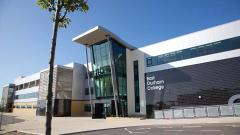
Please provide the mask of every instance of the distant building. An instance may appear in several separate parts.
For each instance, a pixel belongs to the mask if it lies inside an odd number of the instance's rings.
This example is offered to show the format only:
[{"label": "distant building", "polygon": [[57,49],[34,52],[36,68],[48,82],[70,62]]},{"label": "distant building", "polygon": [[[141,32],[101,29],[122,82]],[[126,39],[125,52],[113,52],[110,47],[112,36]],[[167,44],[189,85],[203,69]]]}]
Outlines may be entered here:
[{"label": "distant building", "polygon": [[[86,77],[86,68],[83,64],[72,63],[67,65],[62,66],[60,65],[56,65],[54,69],[53,86],[53,115],[56,116],[90,116],[91,114],[90,106],[89,101],[89,92]],[[38,99],[38,114],[41,114],[46,111],[46,101],[47,93],[48,79],[48,75],[49,69],[41,71],[40,78],[39,98]],[[95,95],[93,89],[91,89],[91,93],[94,102]]]},{"label": "distant building", "polygon": [[2,106],[5,112],[11,112],[13,111],[14,95],[14,91],[15,85],[13,84],[8,84],[4,86],[2,92],[2,98],[1,103],[2,101]]},{"label": "distant building", "polygon": [[36,73],[28,76],[23,76],[19,77],[14,80],[15,88],[15,94],[14,105],[14,109],[13,111],[17,113],[31,113],[36,114],[37,103],[39,92],[40,75],[40,71]]},{"label": "distant building", "polygon": [[[72,63],[65,65],[55,65],[54,69],[53,86],[53,116],[91,116],[91,111],[89,98],[90,96],[88,86],[86,73],[87,71],[85,65],[76,63]],[[12,95],[12,100],[7,99],[9,108],[11,102],[14,113],[23,113],[35,115],[45,115],[46,110],[48,82],[48,75],[49,69],[45,69],[29,76],[22,76],[15,79],[14,84],[9,85],[4,87],[3,94],[3,100],[6,97],[10,90],[15,91],[15,95],[16,96]],[[93,89],[92,78],[90,84],[91,90],[92,102],[94,102],[95,96]]]}]

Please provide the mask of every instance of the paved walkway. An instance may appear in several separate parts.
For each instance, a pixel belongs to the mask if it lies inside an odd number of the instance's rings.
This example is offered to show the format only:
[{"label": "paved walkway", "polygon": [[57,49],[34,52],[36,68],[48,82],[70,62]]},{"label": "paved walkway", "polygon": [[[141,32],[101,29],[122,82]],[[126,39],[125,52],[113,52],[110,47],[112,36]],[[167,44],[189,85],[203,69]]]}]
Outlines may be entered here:
[{"label": "paved walkway", "polygon": [[[240,123],[240,117],[231,117],[215,118],[181,119],[168,119],[170,120],[164,119],[150,119],[142,120],[138,118],[118,118],[96,119],[92,119],[89,117],[54,117],[52,123],[52,133],[55,134],[63,134],[68,133],[95,130],[112,128],[125,127],[133,126],[152,125],[159,125],[192,124],[217,123]],[[7,124],[2,127],[4,130],[2,133],[4,132],[17,130],[22,131],[36,133],[40,134],[44,134],[45,130],[45,117],[41,116],[32,116],[15,114],[11,113],[13,114],[4,114],[11,118],[15,118],[11,120],[12,124],[8,122]],[[13,120],[17,119],[17,121]]]},{"label": "paved walkway", "polygon": [[138,126],[122,128],[109,129],[94,131],[82,132],[69,134],[72,135],[239,135],[240,131],[240,124],[234,124],[224,123],[226,124],[220,123],[222,124],[216,123],[212,124],[208,124],[204,123],[206,124],[201,124],[181,125],[177,124],[173,125],[154,125]]}]

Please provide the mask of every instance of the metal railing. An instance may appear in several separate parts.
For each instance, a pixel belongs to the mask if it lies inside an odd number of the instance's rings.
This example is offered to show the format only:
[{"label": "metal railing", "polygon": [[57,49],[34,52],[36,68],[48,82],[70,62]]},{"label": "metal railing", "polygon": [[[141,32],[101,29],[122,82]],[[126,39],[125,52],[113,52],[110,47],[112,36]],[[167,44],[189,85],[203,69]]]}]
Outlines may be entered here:
[{"label": "metal railing", "polygon": [[235,116],[240,117],[240,104],[234,104],[232,105],[221,105],[203,106],[187,107],[172,109],[158,110],[154,110],[154,118],[159,119],[167,119],[186,118],[195,118],[214,117],[218,117]]}]

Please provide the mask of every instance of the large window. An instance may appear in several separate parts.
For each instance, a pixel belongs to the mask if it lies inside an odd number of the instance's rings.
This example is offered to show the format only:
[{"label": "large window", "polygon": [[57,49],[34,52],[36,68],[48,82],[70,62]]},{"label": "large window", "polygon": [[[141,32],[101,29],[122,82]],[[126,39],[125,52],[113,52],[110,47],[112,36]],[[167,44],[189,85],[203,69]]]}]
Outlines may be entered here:
[{"label": "large window", "polygon": [[126,48],[123,47],[115,41],[113,39],[112,43],[113,47],[113,56],[115,68],[117,83],[118,92],[119,96],[127,96],[126,74]]},{"label": "large window", "polygon": [[36,80],[22,84],[16,85],[15,88],[16,90],[20,90],[30,88],[37,86],[39,86],[40,82],[40,79]]},{"label": "large window", "polygon": [[126,71],[126,48],[122,46],[117,42],[114,40],[112,40],[113,59],[114,61],[115,69],[117,84],[118,95],[119,109],[120,115],[125,116],[127,115],[127,88]]},{"label": "large window", "polygon": [[39,80],[36,80],[36,86],[39,86],[40,82],[40,78]]},{"label": "large window", "polygon": [[134,77],[134,88],[135,102],[135,112],[140,112],[140,102],[139,87],[139,74],[138,65],[138,61],[137,60],[133,62]]},{"label": "large window", "polygon": [[[118,112],[119,110],[119,115],[126,116],[127,114],[127,90],[126,69],[126,48],[124,47],[119,43],[113,39],[109,39],[111,40],[109,41],[106,40],[95,44],[91,46],[92,62],[93,74],[96,98],[103,98],[107,99],[108,98],[112,100],[113,98],[113,93],[112,76],[111,71],[110,60],[113,60],[113,64],[115,73],[114,79],[116,76],[116,81],[117,85],[116,85],[118,101],[117,102],[119,107]],[[110,58],[110,51],[112,51],[112,58]]]},{"label": "large window", "polygon": [[103,41],[94,45],[91,47],[92,55],[92,62],[94,82],[96,95],[97,98],[104,97],[112,97],[113,95],[112,85],[111,74],[110,64],[109,53],[109,45],[107,41]]},{"label": "large window", "polygon": [[177,51],[160,55],[146,58],[147,67],[159,65],[167,63],[181,60],[188,59],[201,56],[217,53],[221,52],[228,51],[240,48],[240,37],[236,37],[234,38],[228,39],[211,43],[194,47]]},{"label": "large window", "polygon": [[38,92],[32,92],[34,93],[30,93],[18,95],[15,96],[15,99],[22,99],[33,98],[37,98],[38,96]]}]

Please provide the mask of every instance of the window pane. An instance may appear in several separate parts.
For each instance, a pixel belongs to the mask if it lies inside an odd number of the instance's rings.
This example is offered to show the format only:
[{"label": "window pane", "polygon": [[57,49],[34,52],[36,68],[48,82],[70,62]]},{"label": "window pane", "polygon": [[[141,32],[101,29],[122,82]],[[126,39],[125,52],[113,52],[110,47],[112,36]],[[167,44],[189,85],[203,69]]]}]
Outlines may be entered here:
[{"label": "window pane", "polygon": [[152,66],[159,65],[176,61],[181,60],[193,58],[216,53],[233,50],[234,49],[239,49],[240,47],[240,37],[236,37],[234,38],[228,39],[211,43],[190,48],[177,51],[164,54],[158,56],[150,57],[146,58],[146,65],[147,67]]}]

